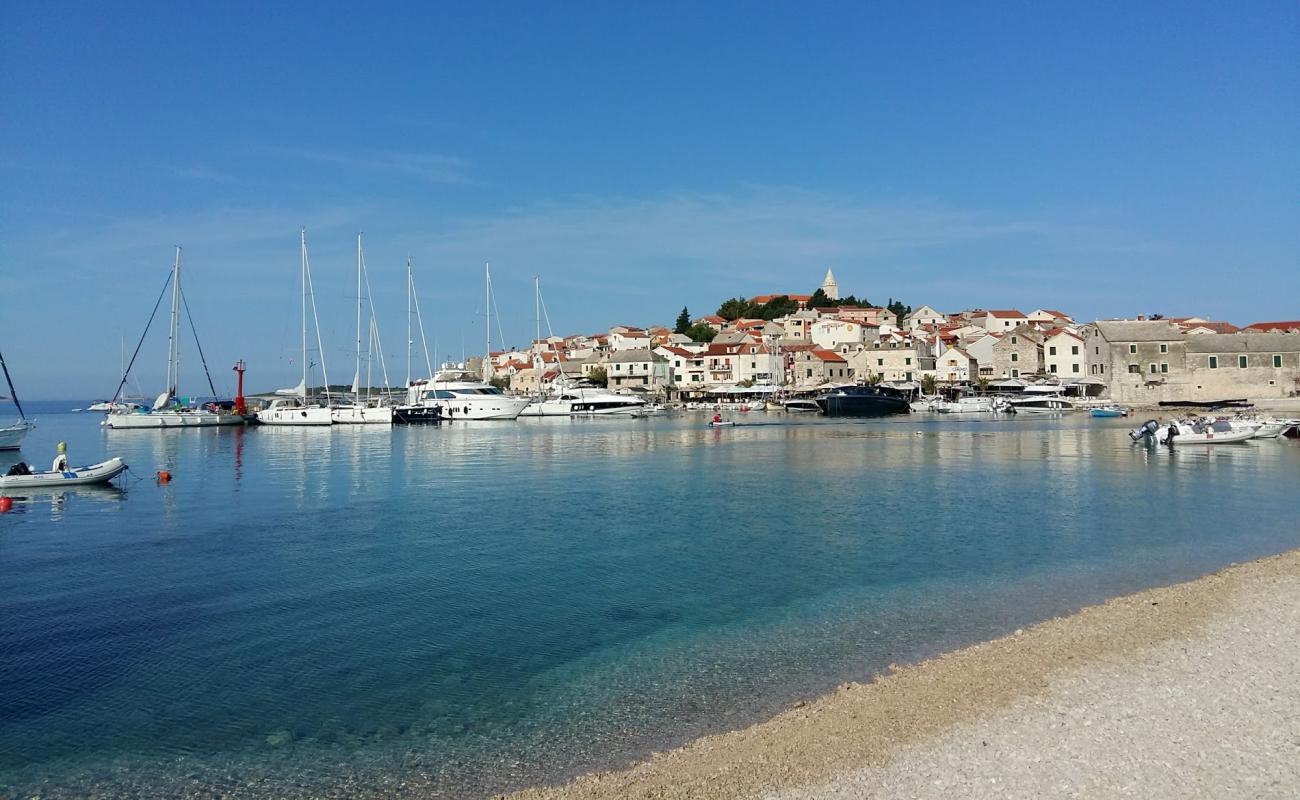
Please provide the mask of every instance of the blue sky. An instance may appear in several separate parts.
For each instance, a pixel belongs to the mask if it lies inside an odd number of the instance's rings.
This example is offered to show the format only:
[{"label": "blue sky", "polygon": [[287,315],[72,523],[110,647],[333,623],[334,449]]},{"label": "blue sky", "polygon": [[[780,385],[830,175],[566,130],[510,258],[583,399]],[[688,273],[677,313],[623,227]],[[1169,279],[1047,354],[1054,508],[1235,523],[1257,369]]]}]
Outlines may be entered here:
[{"label": "blue sky", "polygon": [[[296,383],[298,227],[306,226],[332,376],[350,377],[355,233],[363,232],[392,375],[404,377],[405,258],[413,256],[428,330],[443,357],[482,350],[482,262],[492,261],[506,338],[522,345],[533,331],[531,277],[539,274],[556,333],[589,332],[617,324],[669,323],[684,304],[700,315],[731,295],[812,291],[829,265],[847,293],[939,307],[1055,307],[1085,318],[1152,312],[1206,316],[1238,323],[1300,316],[1300,5],[1219,3],[401,3],[363,12],[354,4],[11,4],[0,40],[0,344],[28,397],[109,395],[116,385],[120,340],[137,338],[172,259],[172,244],[184,244],[187,293],[220,389],[230,386],[228,364],[243,356],[256,390]],[[165,341],[158,326],[137,369],[146,395],[162,390]],[[202,378],[187,365],[185,385],[196,391]]]}]

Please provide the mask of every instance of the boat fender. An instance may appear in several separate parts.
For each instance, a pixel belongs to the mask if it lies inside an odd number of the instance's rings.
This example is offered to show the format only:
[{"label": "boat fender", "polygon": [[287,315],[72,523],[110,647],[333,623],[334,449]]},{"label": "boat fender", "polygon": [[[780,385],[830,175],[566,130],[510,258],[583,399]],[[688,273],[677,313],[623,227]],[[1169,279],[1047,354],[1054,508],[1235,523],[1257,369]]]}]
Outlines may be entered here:
[{"label": "boat fender", "polygon": [[0,513],[9,512],[13,506],[13,498],[6,496],[0,496]]},{"label": "boat fender", "polygon": [[161,485],[170,483],[172,477],[170,472],[166,470],[161,470],[156,473],[157,482]]}]

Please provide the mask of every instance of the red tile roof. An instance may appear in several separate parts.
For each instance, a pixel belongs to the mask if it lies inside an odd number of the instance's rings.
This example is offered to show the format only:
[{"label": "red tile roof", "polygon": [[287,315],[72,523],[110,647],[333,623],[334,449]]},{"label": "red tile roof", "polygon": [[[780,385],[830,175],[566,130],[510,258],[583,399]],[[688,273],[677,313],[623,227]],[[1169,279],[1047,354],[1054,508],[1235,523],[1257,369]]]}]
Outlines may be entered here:
[{"label": "red tile roof", "polygon": [[830,350],[819,349],[815,349],[811,351],[812,356],[826,362],[836,362],[847,363],[845,359],[840,355]]},{"label": "red tile roof", "polygon": [[1245,331],[1254,331],[1258,332],[1265,331],[1279,332],[1300,331],[1300,321],[1278,321],[1276,322],[1260,322],[1249,325],[1242,329]]},{"label": "red tile roof", "polygon": [[1025,315],[1017,310],[990,310],[985,313],[996,318],[1025,318]]}]

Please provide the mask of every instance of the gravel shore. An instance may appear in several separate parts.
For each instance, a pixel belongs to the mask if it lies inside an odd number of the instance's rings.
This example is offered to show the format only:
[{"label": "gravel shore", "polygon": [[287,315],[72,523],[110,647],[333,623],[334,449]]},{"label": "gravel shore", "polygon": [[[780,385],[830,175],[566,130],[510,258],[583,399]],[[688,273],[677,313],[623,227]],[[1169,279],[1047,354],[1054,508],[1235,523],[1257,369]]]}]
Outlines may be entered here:
[{"label": "gravel shore", "polygon": [[1234,567],[1192,582],[1141,592],[883,675],[869,684],[851,684],[752,727],[700,740],[621,771],[585,776],[565,786],[531,789],[510,796],[516,800],[623,798],[933,798],[990,797],[1291,798],[1300,784],[1300,550]]}]

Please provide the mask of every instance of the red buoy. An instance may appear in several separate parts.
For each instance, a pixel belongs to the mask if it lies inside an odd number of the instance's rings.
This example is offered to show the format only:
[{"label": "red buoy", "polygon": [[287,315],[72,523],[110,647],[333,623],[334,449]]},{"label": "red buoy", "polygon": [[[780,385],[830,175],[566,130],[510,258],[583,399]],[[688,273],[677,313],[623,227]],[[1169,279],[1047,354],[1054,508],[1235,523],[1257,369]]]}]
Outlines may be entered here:
[{"label": "red buoy", "polygon": [[13,498],[6,496],[0,496],[0,513],[7,512],[11,510],[13,506]]},{"label": "red buoy", "polygon": [[161,484],[168,484],[171,479],[171,475],[169,471],[165,470],[161,470],[156,473],[157,482]]}]

